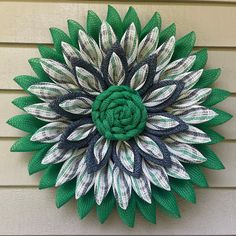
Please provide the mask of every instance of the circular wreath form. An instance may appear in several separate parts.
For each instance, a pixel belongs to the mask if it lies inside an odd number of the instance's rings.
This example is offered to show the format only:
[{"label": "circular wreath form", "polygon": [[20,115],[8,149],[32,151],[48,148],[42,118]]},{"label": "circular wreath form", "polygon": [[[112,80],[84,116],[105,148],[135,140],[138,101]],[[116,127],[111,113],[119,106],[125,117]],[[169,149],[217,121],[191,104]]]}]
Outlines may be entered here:
[{"label": "circular wreath form", "polygon": [[161,17],[156,12],[143,29],[134,8],[130,7],[123,21],[113,7],[109,6],[106,21],[101,21],[94,12],[89,11],[87,21],[87,32],[79,23],[68,19],[69,36],[59,29],[50,28],[55,49],[42,45],[38,47],[42,58],[28,60],[37,77],[22,75],[14,79],[29,95],[15,99],[13,103],[28,114],[18,115],[7,121],[11,125],[30,134],[17,140],[10,151],[19,152],[35,152],[29,163],[29,174],[44,170],[39,186],[41,189],[56,186],[56,206],[60,207],[74,197],[77,199],[77,212],[82,219],[95,205],[99,220],[103,223],[108,217],[115,205],[123,222],[130,226],[134,225],[135,212],[137,208],[148,221],[156,223],[156,206],[178,217],[179,212],[175,197],[175,193],[189,201],[195,202],[194,184],[203,187],[208,187],[201,168],[222,169],[223,165],[208,145],[221,141],[223,137],[209,128],[223,123],[230,119],[231,115],[221,110],[211,107],[229,96],[229,92],[209,87],[220,75],[220,69],[203,69],[207,60],[207,50],[203,49],[192,53],[195,41],[194,31],[175,41],[175,24],[172,24],[161,32]]}]

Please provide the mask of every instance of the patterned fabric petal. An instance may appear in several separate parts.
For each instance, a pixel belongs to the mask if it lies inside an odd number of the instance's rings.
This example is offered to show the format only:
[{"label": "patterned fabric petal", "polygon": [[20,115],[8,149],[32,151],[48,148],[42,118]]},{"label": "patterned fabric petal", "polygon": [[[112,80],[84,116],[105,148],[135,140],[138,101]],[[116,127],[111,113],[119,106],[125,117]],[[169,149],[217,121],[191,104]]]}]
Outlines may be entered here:
[{"label": "patterned fabric petal", "polygon": [[178,99],[172,106],[174,108],[180,109],[184,109],[192,107],[194,105],[200,104],[204,102],[210,94],[212,90],[211,88],[205,88],[201,89],[193,89],[188,91],[181,95]]},{"label": "patterned fabric petal", "polygon": [[75,99],[71,99],[65,100],[61,103],[59,105],[61,108],[68,112],[73,114],[84,115],[90,114],[92,110],[91,111],[92,102],[94,102],[90,99],[86,97],[82,97],[82,96]]},{"label": "patterned fabric petal", "polygon": [[80,51],[84,53],[88,57],[95,67],[100,68],[102,60],[102,54],[97,44],[94,39],[88,36],[83,30],[79,30],[79,43]]},{"label": "patterned fabric petal", "polygon": [[158,187],[165,189],[165,190],[170,191],[170,188],[168,176],[164,168],[158,165],[155,165],[145,161],[146,160],[143,160],[142,165],[143,172],[144,174],[149,180],[151,182]]},{"label": "patterned fabric petal", "polygon": [[159,38],[159,30],[157,26],[150,31],[140,43],[138,49],[137,57],[137,61],[139,62],[145,59],[155,51],[157,47]]},{"label": "patterned fabric petal", "polygon": [[89,136],[96,128],[94,125],[95,124],[88,123],[77,127],[67,138],[68,140],[73,141],[79,141]]},{"label": "patterned fabric petal", "polygon": [[172,113],[173,114],[177,116],[185,122],[189,124],[198,124],[206,122],[216,117],[218,114],[214,111],[203,106],[195,105],[185,110],[173,110]]},{"label": "patterned fabric petal", "polygon": [[131,196],[131,191],[132,189],[131,184],[131,180],[129,176],[125,173],[121,171],[120,171],[118,167],[114,167],[116,168],[113,168],[113,185],[112,183],[113,188],[113,192],[117,202],[120,207],[125,210],[128,206],[129,200]]},{"label": "patterned fabric petal", "polygon": [[179,59],[175,61],[174,61],[167,66],[163,72],[161,76],[162,79],[179,75],[190,70],[193,65],[194,61],[195,62],[196,57],[197,56],[193,55],[186,58]]},{"label": "patterned fabric petal", "polygon": [[50,59],[41,59],[40,62],[43,69],[49,76],[53,81],[64,88],[69,90],[73,90],[78,89],[78,85],[76,80],[73,74],[65,65]]},{"label": "patterned fabric petal", "polygon": [[28,89],[29,92],[35,95],[40,99],[46,102],[50,102],[55,100],[58,97],[65,95],[69,93],[69,91],[58,85],[53,83],[43,82],[41,83],[35,84],[30,86]]},{"label": "patterned fabric petal", "polygon": [[31,138],[31,141],[36,141],[44,143],[54,143],[60,140],[60,138],[63,132],[68,125],[68,123],[62,122],[53,122],[44,126],[37,130]]},{"label": "patterned fabric petal", "polygon": [[106,197],[111,187],[112,183],[112,174],[114,163],[113,165],[112,161],[109,161],[108,165],[107,165],[98,171],[96,174],[94,185],[94,193],[96,201],[97,204],[100,205],[105,197]]},{"label": "patterned fabric petal", "polygon": [[79,172],[80,171],[81,171],[80,163],[82,158],[82,156],[77,156],[73,157],[64,162],[59,173],[57,177],[56,184],[55,186],[57,187],[67,182],[76,177]]},{"label": "patterned fabric petal", "polygon": [[77,58],[83,60],[87,62],[90,62],[88,57],[82,52],[81,52],[76,48],[69,44],[65,42],[62,42],[61,47],[62,45],[62,50],[63,56],[65,61],[69,68],[70,66],[71,70],[73,68],[71,63],[71,59],[73,58]]},{"label": "patterned fabric petal", "polygon": [[138,49],[138,36],[135,25],[136,24],[132,23],[131,24],[126,31],[122,38],[120,43],[125,52],[129,67],[130,66],[134,63],[134,62],[136,58]]},{"label": "patterned fabric petal", "polygon": [[111,56],[108,68],[108,72],[109,76],[108,78],[110,83],[114,85],[121,85],[123,82],[125,78],[125,71],[123,67],[122,63],[118,55],[114,52],[113,52],[112,56]]},{"label": "patterned fabric petal", "polygon": [[178,142],[190,144],[201,144],[210,142],[212,140],[207,136],[208,135],[199,129],[193,126],[189,125],[188,130],[186,131],[171,135],[170,137],[176,141]]},{"label": "patterned fabric petal", "polygon": [[83,90],[84,91],[92,95],[97,95],[101,93],[102,92],[102,88],[100,83],[98,79],[92,74],[85,69],[81,67],[76,67],[76,75],[78,79],[78,83],[79,83]]},{"label": "patterned fabric petal", "polygon": [[172,164],[171,167],[167,167],[166,170],[167,174],[172,177],[180,179],[190,179],[189,175],[188,174],[183,166],[177,159],[172,156],[171,155],[171,160]]},{"label": "patterned fabric petal", "polygon": [[101,28],[99,36],[99,44],[100,48],[104,55],[107,53],[107,52],[117,40],[116,36],[111,26],[105,21],[104,21],[101,26]]},{"label": "patterned fabric petal", "polygon": [[108,150],[110,143],[110,141],[106,139],[102,136],[96,141],[96,142],[94,146],[94,156],[96,160],[97,164],[99,164],[104,158]]},{"label": "patterned fabric petal", "polygon": [[146,81],[148,76],[149,71],[149,67],[148,64],[145,64],[139,68],[135,73],[131,79],[130,82],[130,87],[135,90],[138,90],[142,88]]},{"label": "patterned fabric petal", "polygon": [[123,165],[128,171],[133,172],[134,170],[134,154],[131,147],[127,142],[123,141],[118,141],[116,145],[116,153],[118,157]]},{"label": "patterned fabric petal", "polygon": [[138,196],[150,204],[151,204],[151,187],[150,182],[143,174],[140,178],[136,178],[131,176],[132,187]]},{"label": "patterned fabric petal", "polygon": [[190,145],[182,143],[176,143],[175,141],[175,143],[167,145],[168,149],[172,155],[173,156],[179,160],[179,161],[189,163],[197,163],[195,164],[201,163],[207,160],[198,150]]},{"label": "patterned fabric petal", "polygon": [[84,157],[79,164],[78,169],[78,174],[76,183],[75,198],[78,199],[82,196],[86,194],[92,187],[94,184],[95,178],[94,173],[88,173],[85,160],[86,158]]},{"label": "patterned fabric petal", "polygon": [[55,112],[51,109],[48,103],[36,103],[38,104],[34,104],[26,107],[23,109],[28,113],[32,115],[41,120],[48,122],[52,122],[59,121],[63,120],[63,117],[62,117]]},{"label": "patterned fabric petal", "polygon": [[174,51],[175,42],[175,38],[173,35],[169,40],[164,43],[154,52],[157,56],[157,65],[156,70],[157,72],[161,71],[164,67],[166,67],[169,62],[170,61]]},{"label": "patterned fabric petal", "polygon": [[143,102],[146,107],[151,107],[159,105],[166,101],[167,99],[171,97],[171,96],[174,92],[176,88],[176,85],[174,84],[170,85],[169,85],[161,87],[146,94],[147,95],[143,98]]}]

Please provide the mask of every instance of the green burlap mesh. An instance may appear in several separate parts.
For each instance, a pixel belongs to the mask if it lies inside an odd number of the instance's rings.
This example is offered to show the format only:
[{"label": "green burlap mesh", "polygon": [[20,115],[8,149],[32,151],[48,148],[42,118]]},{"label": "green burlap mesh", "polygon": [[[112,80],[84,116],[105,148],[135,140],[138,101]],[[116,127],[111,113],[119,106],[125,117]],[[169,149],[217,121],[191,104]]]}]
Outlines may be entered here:
[{"label": "green burlap mesh", "polygon": [[173,22],[171,25],[167,27],[162,31],[160,33],[159,41],[159,45],[163,44],[166,41],[172,36],[175,36],[176,34],[176,26]]},{"label": "green burlap mesh", "polygon": [[204,48],[192,54],[196,56],[195,62],[194,63],[191,69],[192,71],[197,70],[204,68],[205,64],[206,65],[208,57],[207,49],[205,48]]},{"label": "green burlap mesh", "polygon": [[30,93],[27,90],[30,86],[37,83],[41,82],[43,81],[39,79],[39,78],[27,75],[21,75],[16,77],[15,76],[14,80],[24,91]]},{"label": "green burlap mesh", "polygon": [[213,88],[211,93],[207,99],[202,105],[204,106],[208,106],[208,107],[216,105],[216,104],[221,102],[230,96],[230,92],[227,91],[222,89],[214,88]]},{"label": "green burlap mesh", "polygon": [[42,57],[43,58],[51,59],[57,61],[61,63],[64,63],[65,62],[63,56],[59,53],[53,48],[43,45],[39,45],[38,47],[40,54]]},{"label": "green burlap mesh", "polygon": [[101,26],[102,23],[100,19],[95,12],[92,11],[88,11],[87,22],[87,32],[98,44],[99,38],[99,34]]},{"label": "green burlap mesh", "polygon": [[34,96],[22,96],[24,97],[19,97],[13,100],[12,103],[19,108],[23,110],[26,107],[33,104],[43,102]]}]

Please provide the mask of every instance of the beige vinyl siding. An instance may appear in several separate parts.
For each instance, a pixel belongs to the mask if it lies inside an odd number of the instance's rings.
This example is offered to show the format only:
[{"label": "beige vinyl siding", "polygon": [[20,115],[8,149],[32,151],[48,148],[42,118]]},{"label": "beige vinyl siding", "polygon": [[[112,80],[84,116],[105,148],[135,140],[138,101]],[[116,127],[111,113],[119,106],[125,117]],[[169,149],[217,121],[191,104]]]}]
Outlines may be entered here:
[{"label": "beige vinyl siding", "polygon": [[[196,188],[197,198],[197,204],[193,205],[178,198],[182,215],[182,219],[173,219],[161,213],[157,212],[157,225],[148,224],[138,213],[135,228],[131,229],[123,225],[115,212],[103,226],[98,221],[94,210],[83,222],[76,216],[75,201],[71,202],[58,211],[55,205],[55,193],[54,189],[40,191],[36,188],[40,179],[41,173],[28,177],[27,166],[31,153],[10,153],[9,150],[14,141],[25,133],[8,126],[5,122],[11,117],[23,112],[11,104],[12,99],[25,94],[13,80],[15,76],[25,74],[34,75],[27,61],[30,58],[38,57],[37,44],[51,44],[51,40],[48,27],[57,27],[66,31],[66,19],[73,19],[85,25],[87,10],[91,9],[104,19],[108,2],[103,1],[55,0],[48,1],[44,0],[38,1],[29,0],[21,1],[0,1],[0,146],[0,235],[37,235],[41,234],[48,235],[82,235],[86,234],[103,235],[138,235],[142,234],[147,235],[236,235],[236,116],[226,124],[214,129],[225,136],[226,140],[218,145],[213,145],[214,151],[221,157],[226,169],[219,171],[209,170],[205,171],[209,184],[209,189]],[[207,68],[222,68],[222,73],[220,78],[214,85],[232,91],[232,97],[217,106],[232,114],[236,115],[236,17],[236,0],[164,1],[137,1],[112,1],[112,5],[116,7],[123,17],[129,5],[133,5],[137,11],[144,26],[154,11],[160,12],[163,22],[163,28],[175,21],[177,28],[177,38],[193,30],[197,33],[196,50],[205,47],[209,47],[209,57]]]}]

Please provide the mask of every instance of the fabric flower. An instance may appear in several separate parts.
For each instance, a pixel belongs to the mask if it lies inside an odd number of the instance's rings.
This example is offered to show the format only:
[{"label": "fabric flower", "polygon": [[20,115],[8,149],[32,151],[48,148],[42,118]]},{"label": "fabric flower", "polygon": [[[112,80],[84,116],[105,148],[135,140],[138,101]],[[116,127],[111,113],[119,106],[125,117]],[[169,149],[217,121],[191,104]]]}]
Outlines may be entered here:
[{"label": "fabric flower", "polygon": [[[58,207],[74,196],[78,201],[78,210],[83,218],[83,202],[86,201],[93,206],[95,201],[103,220],[109,215],[104,216],[107,202],[111,204],[110,211],[116,202],[120,212],[130,212],[135,198],[138,206],[144,216],[151,222],[154,216],[147,212],[150,207],[154,209],[157,202],[171,212],[176,211],[174,196],[170,195],[174,191],[190,201],[195,201],[191,182],[199,185],[205,179],[196,164],[211,168],[213,163],[217,163],[217,168],[221,168],[222,164],[206,144],[217,142],[220,136],[206,127],[213,125],[217,125],[229,119],[230,115],[210,106],[224,99],[214,97],[217,90],[208,87],[218,75],[208,75],[210,70],[204,70],[206,50],[190,54],[196,37],[192,33],[177,41],[171,28],[161,31],[159,14],[155,14],[144,29],[140,29],[139,21],[133,8],[130,8],[123,22],[118,25],[115,21],[121,21],[114,8],[109,7],[107,20],[99,23],[92,33],[90,28],[96,15],[90,12],[87,32],[76,22],[69,21],[70,38],[59,30],[52,31],[56,51],[46,47],[40,50],[44,56],[47,49],[49,53],[36,61],[31,61],[32,66],[39,78],[25,80],[27,91],[30,95],[23,108],[31,122],[25,124],[33,127],[28,142],[39,149],[31,161],[30,169],[34,169],[36,159],[39,170],[47,168],[41,182],[42,189],[46,180],[58,188]],[[123,221],[129,225],[133,225],[123,216]],[[17,80],[18,84],[23,85],[23,79]],[[15,123],[10,119],[9,124]]]}]

